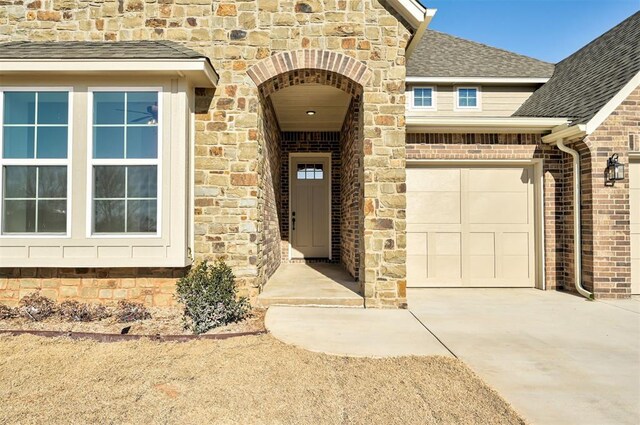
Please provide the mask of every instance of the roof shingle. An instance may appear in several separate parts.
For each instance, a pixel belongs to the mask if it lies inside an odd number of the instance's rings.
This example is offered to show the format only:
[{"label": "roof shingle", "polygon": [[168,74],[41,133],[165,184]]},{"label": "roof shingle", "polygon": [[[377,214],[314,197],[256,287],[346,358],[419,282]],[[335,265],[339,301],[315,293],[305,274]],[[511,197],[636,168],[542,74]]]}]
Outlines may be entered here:
[{"label": "roof shingle", "polygon": [[37,42],[21,41],[4,43],[0,43],[0,59],[109,59],[113,60],[124,59],[190,59],[205,58],[205,56],[176,42],[166,41],[146,41],[94,42],[75,41],[63,42]]},{"label": "roof shingle", "polygon": [[627,19],[556,65],[555,71],[551,79],[534,93],[514,114],[514,116],[547,117],[566,117],[574,120],[574,124],[586,123],[640,71],[640,11]]},{"label": "roof shingle", "polygon": [[467,40],[432,30],[427,30],[418,46],[409,59],[407,67],[407,75],[413,77],[464,77],[549,78],[553,73],[555,65],[532,58]]}]

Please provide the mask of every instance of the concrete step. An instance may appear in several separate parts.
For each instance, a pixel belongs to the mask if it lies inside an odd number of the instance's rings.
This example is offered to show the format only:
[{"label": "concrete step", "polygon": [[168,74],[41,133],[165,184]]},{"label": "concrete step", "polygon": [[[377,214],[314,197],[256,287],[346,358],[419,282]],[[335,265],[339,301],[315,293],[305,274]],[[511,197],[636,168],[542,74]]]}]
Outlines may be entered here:
[{"label": "concrete step", "polygon": [[271,306],[301,306],[310,307],[314,306],[321,307],[332,307],[355,308],[364,308],[364,299],[358,296],[348,297],[330,297],[326,298],[318,297],[274,297],[264,293],[257,297],[257,306],[261,308],[267,308]]}]

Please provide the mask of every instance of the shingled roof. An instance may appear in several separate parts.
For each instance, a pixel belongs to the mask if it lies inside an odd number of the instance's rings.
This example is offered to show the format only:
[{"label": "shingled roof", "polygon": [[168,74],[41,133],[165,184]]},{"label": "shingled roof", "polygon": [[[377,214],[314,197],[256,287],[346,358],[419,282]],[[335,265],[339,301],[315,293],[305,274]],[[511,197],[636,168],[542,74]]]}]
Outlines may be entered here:
[{"label": "shingled roof", "polygon": [[113,60],[126,59],[190,59],[205,58],[205,56],[178,43],[169,41],[146,41],[94,42],[75,41],[63,42],[35,42],[23,41],[0,43],[0,59],[35,59],[109,59]]},{"label": "shingled roof", "polygon": [[540,88],[515,112],[513,116],[548,117],[566,117],[574,120],[574,124],[586,123],[640,71],[640,12],[638,12],[556,65],[555,73],[549,81]]},{"label": "shingled roof", "polygon": [[414,77],[466,77],[547,78],[552,76],[554,69],[554,65],[549,63],[501,49],[474,42],[432,30],[427,30],[419,44],[409,59],[407,69],[407,76]]}]

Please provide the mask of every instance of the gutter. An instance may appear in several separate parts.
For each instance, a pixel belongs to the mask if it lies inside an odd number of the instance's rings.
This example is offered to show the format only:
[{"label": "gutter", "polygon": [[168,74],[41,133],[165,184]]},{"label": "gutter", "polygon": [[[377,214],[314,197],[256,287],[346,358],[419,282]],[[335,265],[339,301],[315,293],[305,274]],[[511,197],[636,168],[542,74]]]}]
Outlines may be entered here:
[{"label": "gutter", "polygon": [[571,155],[573,164],[573,179],[574,191],[573,195],[574,227],[574,276],[575,286],[578,293],[589,300],[593,300],[593,294],[584,288],[582,278],[582,264],[581,235],[582,231],[581,218],[581,178],[580,155],[577,151],[566,146],[565,143],[566,139],[562,137],[557,136],[562,133],[572,135],[580,134],[585,131],[578,128],[583,126],[572,126],[559,130],[556,134],[554,138],[549,138],[553,134],[543,137],[543,141],[547,142],[544,137],[551,139],[551,146],[555,145],[561,151]]}]

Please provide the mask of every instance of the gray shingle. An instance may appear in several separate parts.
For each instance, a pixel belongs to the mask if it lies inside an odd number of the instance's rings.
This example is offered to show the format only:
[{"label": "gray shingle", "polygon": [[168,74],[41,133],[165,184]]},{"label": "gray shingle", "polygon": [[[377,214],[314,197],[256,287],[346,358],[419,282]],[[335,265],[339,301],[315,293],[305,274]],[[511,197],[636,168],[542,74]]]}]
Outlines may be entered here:
[{"label": "gray shingle", "polygon": [[515,112],[513,116],[552,117],[564,117],[573,119],[575,124],[586,123],[640,71],[640,11],[627,19],[556,65],[555,73],[549,81],[540,88]]},{"label": "gray shingle", "polygon": [[528,77],[541,78],[549,78],[553,73],[554,65],[532,58],[467,40],[432,30],[427,30],[420,43],[409,59],[407,69],[407,75],[413,77],[491,77],[524,78]]},{"label": "gray shingle", "polygon": [[132,41],[110,42],[37,42],[19,41],[19,42],[0,43],[0,59],[110,59],[114,60],[121,59],[190,59],[205,58],[205,56],[178,43],[167,41]]}]

